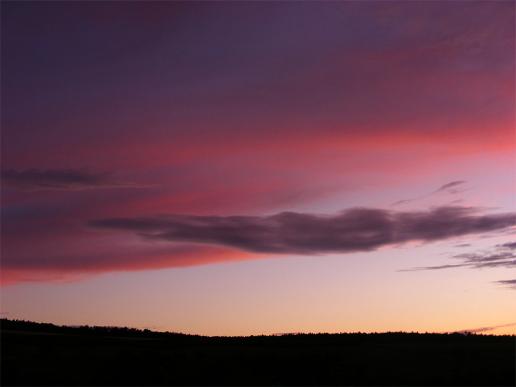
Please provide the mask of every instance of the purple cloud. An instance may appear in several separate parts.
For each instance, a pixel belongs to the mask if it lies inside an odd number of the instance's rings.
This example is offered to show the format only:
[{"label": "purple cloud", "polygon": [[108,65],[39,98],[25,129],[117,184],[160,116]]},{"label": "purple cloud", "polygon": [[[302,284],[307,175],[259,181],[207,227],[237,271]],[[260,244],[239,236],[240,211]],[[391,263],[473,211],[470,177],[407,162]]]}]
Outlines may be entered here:
[{"label": "purple cloud", "polygon": [[395,212],[380,209],[352,208],[333,215],[321,215],[291,212],[285,212],[270,216],[214,216],[168,215],[133,218],[116,218],[100,219],[89,222],[89,226],[100,229],[112,229],[131,232],[150,240],[158,240],[174,242],[185,242],[226,246],[253,252],[268,253],[303,254],[343,253],[358,251],[370,251],[386,245],[414,241],[435,241],[457,236],[501,230],[516,224],[516,214],[510,213],[487,215],[479,215],[475,209],[463,207],[438,207],[429,211]]}]

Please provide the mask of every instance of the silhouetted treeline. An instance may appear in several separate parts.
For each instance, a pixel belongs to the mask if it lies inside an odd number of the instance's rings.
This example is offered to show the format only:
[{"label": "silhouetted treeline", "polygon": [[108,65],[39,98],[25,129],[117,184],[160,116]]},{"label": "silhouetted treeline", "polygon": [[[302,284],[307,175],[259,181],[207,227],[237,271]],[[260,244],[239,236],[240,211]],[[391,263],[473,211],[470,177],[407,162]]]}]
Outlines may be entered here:
[{"label": "silhouetted treeline", "polygon": [[2,319],[0,323],[2,334],[1,379],[2,385],[253,385],[355,385],[514,386],[516,374],[516,336],[402,333],[300,334],[273,336],[227,337],[211,337],[113,327],[62,327],[50,324]]},{"label": "silhouetted treeline", "polygon": [[61,326],[49,323],[43,323],[21,320],[0,319],[0,325],[3,330],[11,330],[36,332],[77,334],[106,335],[141,337],[159,337],[182,336],[196,336],[181,333],[165,332],[157,332],[146,329],[141,329],[124,327],[108,326],[90,326],[86,325],[76,326]]}]

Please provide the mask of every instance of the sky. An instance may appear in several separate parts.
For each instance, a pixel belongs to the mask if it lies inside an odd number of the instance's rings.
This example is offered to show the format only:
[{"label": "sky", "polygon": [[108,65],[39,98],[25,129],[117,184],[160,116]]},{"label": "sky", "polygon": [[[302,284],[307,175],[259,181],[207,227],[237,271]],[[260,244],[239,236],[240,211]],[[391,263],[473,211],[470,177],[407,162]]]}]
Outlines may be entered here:
[{"label": "sky", "polygon": [[467,331],[516,334],[516,151],[515,112],[516,4],[509,1],[194,2],[3,2],[1,6],[1,316],[71,325],[114,325],[210,335],[242,335],[299,332]]}]

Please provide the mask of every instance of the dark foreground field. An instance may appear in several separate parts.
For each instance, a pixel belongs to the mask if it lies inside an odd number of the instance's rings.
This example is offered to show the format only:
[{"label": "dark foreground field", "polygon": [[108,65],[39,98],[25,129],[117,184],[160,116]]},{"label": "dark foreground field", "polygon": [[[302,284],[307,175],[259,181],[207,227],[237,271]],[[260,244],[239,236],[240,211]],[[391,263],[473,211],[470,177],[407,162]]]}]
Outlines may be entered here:
[{"label": "dark foreground field", "polygon": [[208,337],[140,331],[122,328],[71,328],[15,321],[1,320],[1,385],[8,385],[199,385],[336,385],[515,386],[515,373],[516,337],[451,334],[422,334],[400,333],[370,334],[326,334],[242,337]]}]

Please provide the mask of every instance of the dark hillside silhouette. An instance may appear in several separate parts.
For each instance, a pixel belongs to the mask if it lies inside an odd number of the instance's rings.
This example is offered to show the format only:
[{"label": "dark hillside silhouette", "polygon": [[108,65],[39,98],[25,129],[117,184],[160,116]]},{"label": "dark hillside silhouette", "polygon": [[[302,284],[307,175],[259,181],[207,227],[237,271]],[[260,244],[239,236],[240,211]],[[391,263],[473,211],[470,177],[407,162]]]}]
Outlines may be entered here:
[{"label": "dark hillside silhouette", "polygon": [[66,327],[22,321],[1,320],[2,355],[1,360],[1,385],[82,385],[328,385],[507,386],[515,386],[516,337],[465,334],[429,334],[407,333],[298,334],[275,336],[228,337],[211,337],[112,327]]}]

